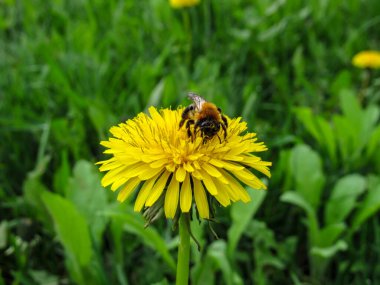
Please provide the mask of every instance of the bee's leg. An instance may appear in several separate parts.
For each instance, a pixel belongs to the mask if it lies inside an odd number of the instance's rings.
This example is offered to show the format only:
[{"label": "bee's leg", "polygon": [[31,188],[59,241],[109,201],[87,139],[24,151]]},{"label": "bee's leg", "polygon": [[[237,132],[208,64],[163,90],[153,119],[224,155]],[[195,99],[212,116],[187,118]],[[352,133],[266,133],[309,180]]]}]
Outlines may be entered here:
[{"label": "bee's leg", "polygon": [[222,115],[221,118],[222,116],[222,121],[224,122],[219,124],[221,125],[224,132],[224,138],[225,140],[227,136],[227,132],[228,122],[225,116]]},{"label": "bee's leg", "polygon": [[180,123],[179,124],[179,129],[181,129],[181,128],[185,122],[187,120],[185,119],[181,119]]},{"label": "bee's leg", "polygon": [[216,134],[220,142],[221,144],[222,142],[218,134]]},{"label": "bee's leg", "polygon": [[227,118],[223,115],[221,115],[221,117],[226,128],[228,127],[228,123]]},{"label": "bee's leg", "polygon": [[227,135],[227,128],[225,124],[223,123],[219,124],[221,125],[224,133],[224,139],[226,139]]},{"label": "bee's leg", "polygon": [[188,137],[192,137],[192,135],[191,131],[190,126],[195,123],[195,121],[191,119],[192,120],[188,120],[186,124],[186,126]]},{"label": "bee's leg", "polygon": [[194,106],[192,105],[188,105],[190,106],[186,107],[182,114],[182,118],[179,124],[179,130],[182,127],[186,120],[187,120],[191,117],[189,117],[190,110],[191,112],[194,108]]},{"label": "bee's leg", "polygon": [[[198,120],[195,125],[194,128],[194,134],[196,137],[199,128],[202,122],[203,121]],[[202,136],[203,138],[203,134],[201,129]]]}]

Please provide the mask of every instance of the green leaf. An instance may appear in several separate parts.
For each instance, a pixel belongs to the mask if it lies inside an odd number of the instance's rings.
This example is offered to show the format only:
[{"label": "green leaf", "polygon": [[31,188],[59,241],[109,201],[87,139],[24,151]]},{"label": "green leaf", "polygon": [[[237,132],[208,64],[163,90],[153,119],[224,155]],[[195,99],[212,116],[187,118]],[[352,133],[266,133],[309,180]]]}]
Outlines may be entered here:
[{"label": "green leaf", "polygon": [[134,212],[128,204],[128,208],[124,209],[117,208],[110,210],[103,211],[103,215],[110,217],[113,217],[117,219],[121,219],[125,222],[124,225],[124,229],[129,232],[134,234],[141,238],[146,245],[152,248],[158,252],[173,271],[175,271],[176,267],[175,263],[168,250],[165,242],[153,227],[145,228],[144,225],[144,221],[141,214]]},{"label": "green leaf", "polygon": [[360,143],[360,150],[365,147],[368,143],[372,135],[376,128],[376,126],[378,122],[380,112],[378,107],[373,105],[370,105],[363,113],[362,119],[362,123],[359,135]]},{"label": "green leaf", "polygon": [[295,180],[295,189],[314,209],[318,209],[320,201],[321,192],[325,182],[325,178],[322,169],[322,162],[318,154],[314,151],[307,145],[298,145],[293,148],[290,158],[290,164],[291,172]]},{"label": "green leaf", "polygon": [[336,142],[334,132],[332,127],[326,120],[319,116],[318,115],[317,120],[318,128],[321,134],[322,138],[323,141],[320,142],[321,146],[326,147],[329,155],[333,162],[335,163],[336,159]]},{"label": "green leaf", "polygon": [[320,237],[318,246],[321,247],[327,247],[332,245],[339,237],[342,233],[347,227],[345,223],[335,223],[337,224],[332,224],[326,226],[320,230]]},{"label": "green leaf", "polygon": [[8,232],[8,222],[5,220],[0,223],[0,250],[4,249],[5,248],[7,244]]},{"label": "green leaf", "polygon": [[348,162],[351,157],[350,156],[354,151],[354,145],[353,136],[354,136],[356,131],[355,131],[351,128],[350,123],[348,120],[341,116],[337,115],[336,114],[333,118],[334,126],[335,126],[334,130],[336,134],[336,138],[337,138],[342,159],[344,162]]},{"label": "green leaf", "polygon": [[298,120],[302,123],[308,132],[320,143],[322,142],[322,138],[320,133],[318,130],[317,124],[315,120],[315,116],[312,112],[310,108],[304,107],[298,107],[300,108],[295,108],[295,112]]},{"label": "green leaf", "polygon": [[353,91],[348,89],[343,89],[339,94],[340,102],[340,106],[345,117],[349,120],[351,124],[351,128],[355,130],[359,130],[362,122],[362,110],[358,101]]},{"label": "green leaf", "polygon": [[333,97],[337,96],[342,89],[346,89],[350,87],[351,83],[351,73],[347,70],[343,70],[336,76],[332,84],[330,89],[332,94],[335,96]]},{"label": "green leaf", "polygon": [[353,219],[351,231],[353,232],[357,231],[360,227],[367,219],[375,214],[380,211],[380,177],[376,177],[378,178],[374,178],[372,183],[369,183],[368,191],[365,197],[363,202],[362,202],[357,210]]},{"label": "green leaf", "polygon": [[228,248],[227,250],[229,258],[232,259],[233,256],[236,249],[236,246],[240,239],[244,231],[266,196],[267,191],[259,191],[251,189],[248,189],[247,193],[248,192],[251,198],[251,202],[247,203],[237,202],[239,203],[234,203],[231,207],[231,211],[232,225],[228,231]]},{"label": "green leaf", "polygon": [[335,255],[338,251],[345,251],[348,247],[347,243],[345,241],[341,240],[339,240],[333,245],[329,247],[323,247],[325,248],[317,247],[313,247],[311,248],[311,252],[313,255],[321,257],[325,259],[329,259]]},{"label": "green leaf", "polygon": [[59,279],[57,276],[53,275],[52,275],[46,271],[40,270],[30,270],[28,273],[30,274],[32,278],[36,283],[36,284],[43,285],[59,285]]},{"label": "green leaf", "polygon": [[72,178],[70,178],[69,186],[67,190],[67,198],[73,202],[78,210],[85,218],[97,245],[100,244],[102,240],[102,236],[108,219],[100,213],[105,210],[108,205],[107,200],[107,190],[102,187],[100,183],[99,172],[93,164],[87,161],[81,160],[75,164]]},{"label": "green leaf", "polygon": [[313,114],[310,108],[300,107],[295,109],[296,114],[297,118],[304,126],[309,133],[316,139],[320,146],[326,148],[327,152],[332,160],[335,162],[336,158],[336,142],[334,132],[332,127],[327,120],[320,116],[317,116]]},{"label": "green leaf", "polygon": [[70,175],[70,169],[68,159],[68,154],[66,149],[62,151],[61,152],[61,164],[54,174],[54,181],[53,179],[54,188],[55,192],[59,193],[63,195],[67,192],[68,183]]},{"label": "green leaf", "polygon": [[366,185],[366,181],[362,176],[355,174],[351,175],[348,175],[340,179],[336,184],[327,203],[325,211],[325,223],[328,225],[344,222],[344,221],[354,208],[358,196],[364,192]]},{"label": "green leaf", "polygon": [[380,124],[371,134],[367,147],[366,157],[369,158],[370,158],[374,155],[375,151],[379,148],[380,144]]},{"label": "green leaf", "polygon": [[41,183],[40,178],[32,175],[29,175],[27,179],[23,182],[23,189],[24,197],[28,205],[29,205],[34,209],[33,214],[37,219],[43,222],[47,222],[48,218],[48,214],[41,198],[43,193],[48,191],[45,185]]},{"label": "green leaf", "polygon": [[212,243],[208,250],[207,254],[215,264],[217,268],[218,268],[222,271],[224,279],[226,284],[243,284],[243,282],[239,275],[235,272],[233,270],[228,260],[226,253],[226,245],[225,241],[219,240],[213,243]]},{"label": "green leaf", "polygon": [[284,269],[290,256],[294,256],[295,248],[295,239],[289,238],[281,243],[278,243],[275,238],[275,233],[263,222],[256,220],[252,220],[247,231],[252,238],[253,243],[252,243],[254,262],[255,266],[253,272],[254,284],[266,284],[270,282],[266,272],[275,269],[280,270]]},{"label": "green leaf", "polygon": [[303,196],[302,196],[298,193],[294,191],[288,191],[281,195],[280,200],[283,202],[289,203],[295,205],[299,207],[305,211],[307,215],[307,223],[309,230],[310,239],[312,244],[319,244],[319,224],[317,218],[316,212],[309,202],[305,200]]},{"label": "green leaf", "polygon": [[91,240],[86,220],[77,210],[72,202],[56,194],[45,191],[42,194],[42,199],[46,208],[47,208],[54,222],[54,226],[59,239],[63,245],[68,256],[78,262],[79,265],[84,266],[88,264],[91,260],[92,255]]},{"label": "green leaf", "polygon": [[283,193],[280,198],[281,201],[295,205],[299,207],[305,211],[307,215],[311,216],[315,215],[315,213],[313,207],[298,193],[294,191],[290,191]]},{"label": "green leaf", "polygon": [[222,273],[224,281],[223,284],[232,285],[239,285],[243,284],[243,280],[241,278],[232,268],[227,257],[226,252],[227,247],[225,240],[217,240],[211,244],[208,248],[207,253],[204,260],[199,265],[196,269],[194,280],[195,279],[194,284],[214,284],[214,277],[219,269]]}]

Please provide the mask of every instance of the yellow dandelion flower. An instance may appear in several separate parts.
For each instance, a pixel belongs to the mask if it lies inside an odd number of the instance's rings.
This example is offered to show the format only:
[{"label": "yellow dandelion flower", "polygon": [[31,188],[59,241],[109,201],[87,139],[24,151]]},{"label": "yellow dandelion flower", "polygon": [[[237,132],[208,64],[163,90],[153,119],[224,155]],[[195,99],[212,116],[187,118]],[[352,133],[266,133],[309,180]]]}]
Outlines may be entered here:
[{"label": "yellow dandelion flower", "polygon": [[[190,211],[194,200],[200,218],[210,219],[210,201],[214,198],[221,205],[225,207],[239,200],[246,202],[250,201],[250,197],[241,182],[255,189],[266,189],[264,183],[247,168],[252,168],[270,177],[270,170],[271,162],[264,161],[254,153],[268,150],[263,142],[257,142],[256,134],[247,132],[246,123],[239,118],[229,120],[226,139],[221,142],[217,136],[205,142],[200,135],[193,139],[189,138],[185,128],[179,129],[179,124],[183,109],[172,110],[168,109],[163,109],[159,111],[153,107],[149,107],[149,114],[141,113],[134,118],[111,128],[112,138],[100,143],[107,148],[104,153],[112,155],[110,159],[98,162],[101,171],[107,172],[101,182],[104,187],[111,186],[112,191],[119,189],[117,200],[123,203],[137,188],[138,191],[134,206],[134,211],[140,211],[144,208],[155,207],[161,200],[161,210],[163,205],[166,218],[174,218],[179,207],[181,212],[186,213]],[[224,137],[222,133],[218,137]]]},{"label": "yellow dandelion flower", "polygon": [[360,68],[371,68],[376,69],[380,68],[380,52],[378,51],[362,51],[355,55],[352,60],[352,64],[357,67]]},{"label": "yellow dandelion flower", "polygon": [[170,5],[174,8],[180,8],[191,7],[196,5],[201,1],[199,0],[170,0]]}]

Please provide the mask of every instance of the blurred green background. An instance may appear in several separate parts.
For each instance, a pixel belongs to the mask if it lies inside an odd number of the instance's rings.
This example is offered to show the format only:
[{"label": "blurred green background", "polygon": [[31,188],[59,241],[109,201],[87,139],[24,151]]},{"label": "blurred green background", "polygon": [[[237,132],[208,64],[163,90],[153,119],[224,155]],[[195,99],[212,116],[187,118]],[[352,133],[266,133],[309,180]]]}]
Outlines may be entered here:
[{"label": "blurred green background", "polygon": [[376,0],[276,0],[205,0],[191,8],[173,9],[166,0],[134,1],[102,0],[42,1],[0,0],[0,220],[0,284],[170,284],[174,282],[178,233],[172,230],[172,223],[163,219],[145,230],[142,215],[134,213],[129,202],[119,205],[113,192],[100,187],[100,175],[93,163],[104,158],[99,142],[109,137],[108,128],[133,116],[152,105],[172,108],[189,104],[185,94],[191,89],[218,105],[229,117],[242,116],[269,148],[263,158],[273,162],[272,177],[268,182],[268,191],[250,191],[253,202],[218,209],[218,222],[211,225],[220,238],[215,240],[207,223],[193,223],[193,232],[202,245],[201,253],[192,244],[191,284],[380,284],[380,128],[379,124],[380,70],[356,69],[351,63],[352,57],[361,50],[380,49],[380,1]]}]

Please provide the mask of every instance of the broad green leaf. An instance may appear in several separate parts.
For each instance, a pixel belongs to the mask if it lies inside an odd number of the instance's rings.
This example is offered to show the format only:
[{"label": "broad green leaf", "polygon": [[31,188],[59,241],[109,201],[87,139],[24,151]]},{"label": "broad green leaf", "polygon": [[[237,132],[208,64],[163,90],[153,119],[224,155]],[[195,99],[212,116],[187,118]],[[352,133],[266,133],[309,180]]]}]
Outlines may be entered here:
[{"label": "broad green leaf", "polygon": [[336,137],[338,141],[340,153],[343,161],[348,162],[350,158],[350,154],[353,153],[354,149],[354,143],[352,139],[352,138],[355,134],[355,131],[353,131],[350,125],[350,122],[343,117],[341,116],[335,115],[333,118],[334,126],[334,130],[336,134],[335,138]]},{"label": "broad green leaf", "polygon": [[303,124],[306,129],[317,141],[321,147],[326,148],[327,152],[332,160],[335,162],[336,158],[336,143],[334,134],[332,126],[321,116],[317,116],[313,114],[310,108],[300,107],[295,109],[298,120]]},{"label": "broad green leaf", "polygon": [[351,82],[351,73],[347,70],[343,70],[336,76],[332,84],[331,85],[331,89],[330,87],[331,93],[335,96],[333,97],[338,96],[339,92],[343,89],[345,89],[350,88]]},{"label": "broad green leaf", "polygon": [[68,160],[68,154],[67,150],[62,150],[61,153],[61,164],[54,174],[54,181],[53,179],[54,188],[55,192],[63,195],[67,192],[68,183],[70,175],[70,168]]},{"label": "broad green leaf", "polygon": [[379,148],[380,144],[380,125],[378,125],[375,130],[371,133],[371,137],[370,138],[367,147],[366,156],[367,158],[371,158],[374,154],[377,149]]},{"label": "broad green leaf", "polygon": [[359,136],[361,144],[360,145],[360,150],[366,146],[372,135],[375,129],[378,122],[379,116],[379,109],[377,106],[371,105],[363,112],[362,123],[362,124]]},{"label": "broad green leaf", "polygon": [[215,276],[217,271],[221,270],[224,280],[223,284],[234,285],[239,285],[243,284],[243,280],[241,278],[232,268],[227,257],[226,251],[227,247],[224,240],[217,240],[211,244],[208,248],[207,253],[205,259],[201,264],[196,275],[194,284],[214,284],[214,280],[213,276]]},{"label": "broad green leaf", "polygon": [[47,208],[53,220],[55,229],[59,239],[65,248],[67,255],[76,261],[79,265],[84,266],[90,263],[92,254],[91,241],[87,223],[84,217],[81,215],[72,202],[56,194],[45,191],[42,194],[42,199],[46,208]]},{"label": "broad green leaf", "polygon": [[340,106],[344,115],[344,117],[348,118],[351,124],[351,128],[355,130],[360,130],[360,128],[362,121],[362,110],[359,104],[358,100],[352,90],[346,89],[342,89],[339,95],[340,101]]},{"label": "broad green leaf", "polygon": [[252,219],[254,215],[263,201],[266,195],[267,191],[257,191],[252,189],[248,189],[247,193],[248,192],[252,200],[248,203],[241,203],[243,202],[234,203],[231,207],[231,211],[232,225],[228,231],[228,246],[227,244],[228,257],[232,260],[235,249],[236,251],[236,246],[248,224]]},{"label": "broad green leaf", "polygon": [[357,200],[358,196],[364,192],[366,185],[366,181],[362,176],[355,174],[351,175],[348,175],[340,179],[336,184],[327,203],[325,211],[325,223],[328,225],[344,222],[344,221],[354,208]]},{"label": "broad green leaf", "polygon": [[344,127],[345,125],[344,134],[349,137],[346,137],[346,143],[349,143],[349,147],[348,152],[349,157],[348,158],[352,161],[359,159],[359,155],[361,151],[361,130],[364,123],[364,113],[360,105],[358,100],[352,90],[345,89],[340,92],[339,96],[340,100],[340,106],[342,110],[343,114],[342,118],[345,122]]},{"label": "broad green leaf", "polygon": [[234,284],[238,285],[239,284],[243,284],[243,282],[239,275],[235,272],[233,270],[228,260],[226,252],[226,245],[225,241],[221,240],[219,240],[213,243],[212,243],[208,250],[207,254],[215,264],[217,268],[221,269],[226,284]]},{"label": "broad green leaf", "polygon": [[[281,244],[276,241],[275,237],[275,233],[263,222],[256,220],[252,220],[250,223],[247,231],[251,236],[253,243],[252,247],[253,251],[254,263],[253,277],[256,284],[265,284],[269,281],[265,272],[270,268],[274,269],[283,270],[285,266],[285,262],[289,256],[293,256],[295,247],[292,247],[292,242],[288,239]],[[286,244],[287,247],[281,248],[281,246]]]},{"label": "broad green leaf", "polygon": [[315,115],[312,112],[310,108],[303,107],[295,108],[295,112],[298,120],[303,124],[306,129],[319,143],[322,142],[322,138],[317,126],[315,119]]},{"label": "broad green leaf", "polygon": [[206,255],[202,261],[195,264],[191,271],[191,283],[194,284],[198,285],[207,284],[215,284],[215,272],[214,265]]},{"label": "broad green leaf", "polygon": [[31,270],[27,273],[29,273],[36,284],[43,285],[59,285],[59,280],[58,276],[53,275],[47,272],[48,271],[38,270]]},{"label": "broad green leaf", "polygon": [[313,207],[298,193],[294,191],[290,191],[283,193],[280,198],[281,201],[295,205],[299,207],[305,211],[307,215],[311,216],[315,215],[315,213]]},{"label": "broad green leaf", "polygon": [[347,227],[345,223],[338,223],[334,224],[331,224],[326,226],[320,230],[320,237],[318,246],[321,247],[328,247],[332,245],[334,243]]},{"label": "broad green leaf", "polygon": [[335,244],[329,247],[323,247],[325,248],[319,247],[312,247],[311,250],[311,254],[322,257],[322,258],[329,259],[335,255],[338,251],[345,251],[348,247],[348,246],[346,242],[342,240],[338,240]]},{"label": "broad green leaf", "polygon": [[378,177],[373,179],[373,183],[369,183],[368,191],[363,201],[360,205],[354,216],[352,224],[352,233],[359,229],[362,224],[370,217],[380,211],[380,178]]},{"label": "broad green leaf", "polygon": [[49,191],[46,187],[40,180],[40,178],[29,175],[27,179],[24,181],[23,188],[24,197],[27,203],[34,208],[33,214],[36,218],[43,222],[48,222],[49,214],[48,214],[41,198],[43,193]]},{"label": "broad green leaf", "polygon": [[[199,223],[195,222],[191,222],[190,224],[191,230],[193,235],[200,245],[201,249],[205,248],[207,235],[206,237],[204,234],[204,230],[208,231],[207,227],[205,230],[205,226],[207,226],[206,222]],[[196,243],[191,240],[192,252],[192,261],[195,263],[199,263],[202,257],[202,251],[199,251],[197,246]]]},{"label": "broad green leaf", "polygon": [[107,222],[107,218],[100,214],[108,206],[106,189],[103,188],[100,183],[99,172],[93,164],[87,161],[81,160],[74,165],[73,176],[70,180],[69,186],[67,190],[67,198],[73,202],[78,210],[86,219],[88,225],[97,245],[102,241],[102,235]]},{"label": "broad green leaf", "polygon": [[313,208],[309,203],[309,202],[305,200],[303,196],[302,196],[298,193],[294,191],[288,191],[281,195],[280,200],[283,202],[289,203],[295,205],[299,207],[305,211],[307,215],[307,225],[309,229],[310,239],[313,245],[314,244],[318,244],[319,242],[319,225],[317,217],[317,214]]},{"label": "broad green leaf", "polygon": [[336,158],[336,142],[335,137],[332,126],[324,119],[322,117],[318,116],[317,118],[317,122],[318,128],[321,134],[322,140],[324,141],[320,141],[321,146],[326,147],[328,153],[330,157],[333,161],[335,164]]},{"label": "broad green leaf", "polygon": [[7,243],[8,229],[8,222],[5,220],[0,223],[0,250],[2,250],[6,247]]},{"label": "broad green leaf", "polygon": [[140,214],[135,212],[129,207],[125,209],[120,209],[116,208],[112,210],[107,210],[103,211],[103,215],[110,217],[115,217],[124,221],[124,229],[129,232],[136,235],[142,239],[145,244],[154,249],[158,252],[173,271],[175,271],[176,267],[175,263],[168,250],[165,242],[154,228],[151,227],[147,228],[144,227],[145,222]]},{"label": "broad green leaf", "polygon": [[298,145],[292,149],[290,160],[290,164],[291,172],[295,180],[295,188],[298,193],[315,209],[317,209],[320,201],[321,192],[325,182],[325,178],[322,169],[322,162],[317,152],[313,151],[309,146],[305,145]]}]

